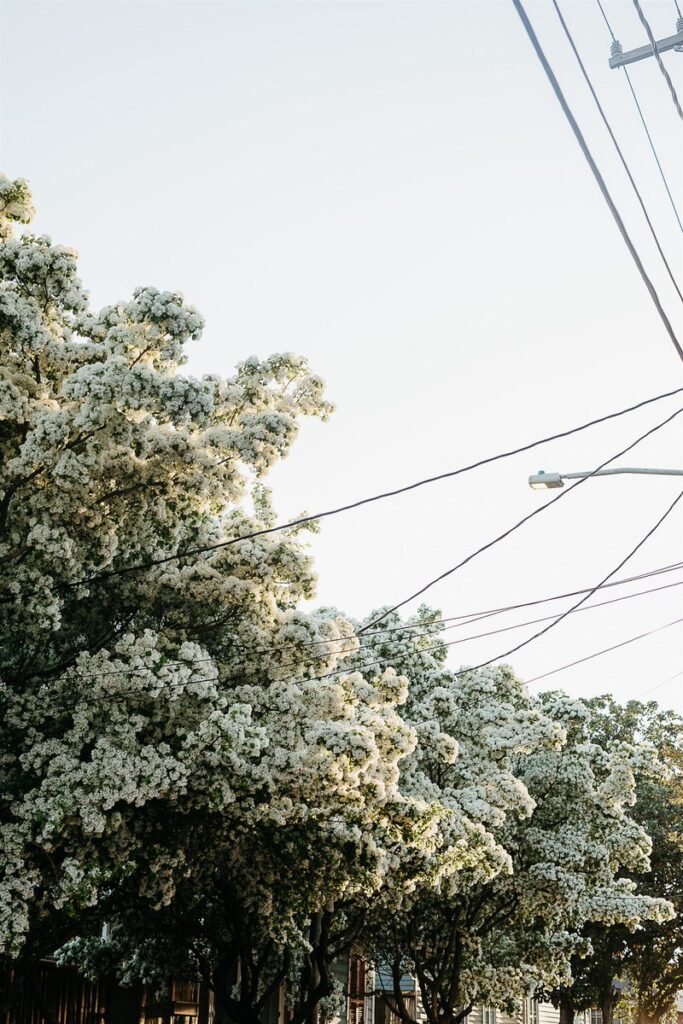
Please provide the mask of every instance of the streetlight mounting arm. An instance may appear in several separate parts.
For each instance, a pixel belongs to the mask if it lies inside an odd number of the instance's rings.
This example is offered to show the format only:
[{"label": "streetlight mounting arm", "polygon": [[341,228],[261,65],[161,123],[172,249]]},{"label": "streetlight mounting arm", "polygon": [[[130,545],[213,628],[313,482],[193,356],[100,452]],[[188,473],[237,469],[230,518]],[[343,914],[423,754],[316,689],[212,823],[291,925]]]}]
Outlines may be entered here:
[{"label": "streetlight mounting arm", "polygon": [[637,474],[671,476],[683,476],[683,469],[652,468],[632,467],[613,467],[599,470],[596,472],[587,471],[583,472],[563,473],[559,474],[563,479],[573,479],[584,478],[592,476],[600,476],[626,474]]},{"label": "streetlight mounting arm", "polygon": [[591,471],[584,471],[565,473],[547,473],[542,470],[528,478],[528,483],[532,489],[550,489],[564,487],[564,480],[578,479],[601,476],[629,474],[644,475],[673,476],[683,476],[683,469],[667,468],[621,467],[613,467]]}]

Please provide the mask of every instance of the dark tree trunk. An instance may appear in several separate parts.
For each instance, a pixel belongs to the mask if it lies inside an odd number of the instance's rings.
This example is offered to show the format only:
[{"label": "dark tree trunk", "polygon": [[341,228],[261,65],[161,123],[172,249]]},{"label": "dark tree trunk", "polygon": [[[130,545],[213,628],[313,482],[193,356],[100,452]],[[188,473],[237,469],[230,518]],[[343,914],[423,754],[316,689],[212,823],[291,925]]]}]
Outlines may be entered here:
[{"label": "dark tree trunk", "polygon": [[610,981],[609,988],[601,993],[600,1002],[600,1006],[602,1014],[602,1020],[603,1024],[613,1024],[614,1014],[617,999],[617,995]]},{"label": "dark tree trunk", "polygon": [[[212,973],[214,997],[214,1024],[260,1024],[260,1008],[251,973],[248,969],[240,970],[241,961],[226,957],[219,961]],[[240,983],[237,999],[234,992],[238,979]]]},{"label": "dark tree trunk", "polygon": [[110,979],[107,985],[107,994],[105,1020],[107,1024],[139,1024],[142,998],[142,991],[140,986],[126,988],[120,987],[114,979]]},{"label": "dark tree trunk", "polygon": [[575,1009],[573,1003],[567,996],[562,996],[559,1006],[559,1013],[560,1015],[559,1024],[574,1024]]},{"label": "dark tree trunk", "polygon": [[401,1022],[401,1024],[416,1024],[415,1017],[409,1013],[401,986],[401,981],[402,973],[399,960],[395,960],[392,964],[392,987],[393,989],[391,997],[387,994],[382,997],[383,1001],[388,1008]]},{"label": "dark tree trunk", "polygon": [[207,976],[203,974],[200,982],[197,1024],[209,1024],[209,1001],[210,991],[209,980]]}]

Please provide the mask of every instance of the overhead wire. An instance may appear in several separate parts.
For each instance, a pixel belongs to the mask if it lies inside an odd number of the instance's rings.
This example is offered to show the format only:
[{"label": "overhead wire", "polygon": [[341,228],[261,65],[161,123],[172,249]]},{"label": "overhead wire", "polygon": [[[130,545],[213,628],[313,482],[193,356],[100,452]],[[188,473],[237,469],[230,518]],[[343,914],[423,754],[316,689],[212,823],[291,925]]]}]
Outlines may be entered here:
[{"label": "overhead wire", "polygon": [[[590,605],[586,605],[576,609],[577,613],[588,611],[618,603],[637,597],[648,595],[677,587],[683,585],[683,580],[624,595]],[[509,631],[517,628],[555,619],[555,614],[513,624],[483,633],[475,634],[461,639],[455,642],[461,643],[468,642],[472,640]],[[446,626],[436,635],[440,637],[445,631],[471,624],[471,620],[467,622]],[[419,635],[431,635],[428,629]]]},{"label": "overhead wire", "polygon": [[442,572],[405,598],[399,601],[358,631],[359,636],[391,614],[421,596],[434,586],[458,571],[477,557],[511,535],[532,519],[559,501],[563,500],[579,486],[585,483],[611,462],[625,454],[654,433],[665,426],[683,412],[683,406],[637,438],[627,446],[604,461],[587,475],[561,491],[559,495],[533,510],[504,531],[469,554],[454,565]]},{"label": "overhead wire", "polygon": [[[418,637],[434,635],[437,639],[437,643],[421,650],[435,649],[441,646],[449,647],[479,639],[507,632],[527,626],[556,619],[557,615],[553,614],[534,619],[512,624],[492,630],[474,634],[445,643],[441,643],[441,637],[446,630],[456,628],[462,625],[470,625],[471,621],[453,626],[448,626],[443,630],[432,634],[427,627]],[[683,585],[683,580],[659,587],[652,588],[594,604],[575,608],[572,612],[579,613],[596,609],[636,597],[669,589]],[[372,649],[372,644],[360,645],[360,650]]]},{"label": "overhead wire", "polygon": [[[431,618],[415,622],[372,630],[364,634],[366,638],[375,636],[414,631],[421,631],[419,635],[430,634],[435,626],[450,623],[443,628],[449,630],[480,622],[492,617],[540,604],[548,603],[585,593],[591,588],[586,588],[544,598],[457,615]],[[320,638],[300,642],[252,648],[238,641],[236,645],[247,651],[250,656],[272,653],[294,648],[319,647],[324,644],[345,643],[359,634],[328,639]],[[605,588],[619,586],[683,568],[683,561],[665,567],[615,581],[606,584]],[[618,601],[678,585],[677,583],[629,594],[613,600]]]},{"label": "overhead wire", "polygon": [[675,88],[668,72],[665,66],[654,35],[640,3],[639,0],[633,0],[633,4],[640,20],[646,32],[660,71],[666,82],[675,107],[680,118],[683,119],[683,109],[679,101]]},{"label": "overhead wire", "polygon": [[496,661],[506,658],[522,649],[560,624],[566,617],[574,612],[627,563],[657,530],[673,511],[676,506],[683,497],[683,489],[653,526],[617,566],[613,569],[596,585],[594,589],[561,614],[551,623],[533,634],[527,639],[495,657],[474,667],[476,669],[484,667]]},{"label": "overhead wire", "polygon": [[[662,180],[680,230],[683,232],[683,223],[680,216],[661,162],[651,134],[626,65],[622,65],[621,69],[624,73],[634,102]],[[613,29],[603,7],[601,0],[595,0],[607,27],[613,43],[617,42]],[[678,10],[678,2],[675,0],[676,6]]]},{"label": "overhead wire", "polygon": [[[574,612],[609,581],[633,556],[659,528],[683,497],[683,489],[658,520],[615,568],[611,571],[583,597],[571,607],[556,617],[545,627],[514,647],[486,661],[451,674],[454,679],[491,665],[526,646],[556,626],[568,616]],[[348,675],[354,671],[366,672],[371,668],[384,666],[389,667],[392,659],[386,658],[360,665],[357,670],[347,666],[324,673],[316,677],[292,678],[289,682],[317,682],[341,675]],[[221,685],[229,681],[244,678],[241,672],[238,676],[221,678],[217,674],[207,677],[193,678],[162,684],[159,688],[159,693],[165,689],[185,688],[205,682],[211,682]],[[102,701],[102,695],[89,699],[80,697],[70,706],[62,707],[63,711],[77,710],[81,706]],[[119,700],[122,696],[133,695],[144,696],[147,692],[136,687],[117,695]],[[463,641],[459,640],[431,645],[429,649],[450,647]],[[152,693],[147,696],[159,696]]]},{"label": "overhead wire", "polygon": [[609,30],[609,34],[612,38],[612,42],[615,43],[616,41],[616,37],[612,31],[612,27],[609,23],[609,19],[605,13],[605,9],[602,5],[602,0],[596,0],[597,5],[600,9],[600,12],[605,20],[605,24]]},{"label": "overhead wire", "polygon": [[552,0],[556,12],[562,27],[567,38],[605,126],[609,134],[638,201],[660,256],[679,298],[683,303],[683,295],[666,256],[640,191],[632,174],[630,168],[600,101],[587,70],[577,48],[573,37],[559,6],[558,0]]},{"label": "overhead wire", "polygon": [[[192,678],[165,683],[161,683],[156,694],[137,687],[129,688],[111,695],[112,699],[108,703],[115,703],[123,697],[139,695],[143,697],[156,696],[164,690],[179,688],[186,688],[206,682],[212,682],[220,685],[243,678],[242,675],[222,677],[216,675],[206,677]],[[342,675],[350,675],[357,671],[365,673],[370,669],[392,667],[396,656],[384,656],[357,666],[345,666],[314,677],[296,677],[289,680],[272,680],[273,683],[286,682],[316,682]],[[439,640],[435,643],[419,649],[414,652],[418,656],[428,654],[432,651],[451,647],[461,643],[518,628],[554,617],[550,616],[528,622],[515,624],[496,630],[446,642]],[[100,703],[103,699],[102,694],[91,698],[79,697],[69,705],[62,706],[61,710],[68,712],[93,703]],[[460,670],[450,674],[455,678],[462,676],[492,664],[492,662],[500,659],[496,658],[487,662]],[[578,661],[588,660],[608,651],[642,638],[666,626],[657,629],[633,638],[625,642],[596,653]],[[581,608],[577,607],[569,610],[566,615],[570,614],[574,611],[587,611],[615,602],[609,601]],[[125,670],[112,670],[112,674],[126,675],[131,674],[143,674],[142,670],[133,670],[129,673]],[[193,661],[193,665],[204,663],[214,659],[200,659]],[[88,675],[87,679],[95,678],[99,675],[105,675],[110,673],[93,673]],[[629,597],[641,596],[635,593],[615,600],[623,600]],[[544,676],[538,676],[526,682],[535,681]],[[546,674],[550,675],[562,669],[558,669]],[[669,586],[676,586],[681,585],[682,581]],[[666,625],[672,625],[683,619],[680,619]],[[360,650],[367,649],[372,645],[367,645]],[[561,668],[572,667],[572,663]],[[351,655],[358,654],[354,650]],[[600,587],[595,587],[593,593]]]},{"label": "overhead wire", "polygon": [[[545,598],[531,600],[454,616],[431,619],[424,625],[432,626],[457,620],[463,620],[460,625],[468,625],[494,616],[575,596],[587,592],[590,588],[566,592]],[[605,588],[623,585],[682,569],[683,562],[678,562],[658,569],[607,583]],[[402,631],[415,628],[415,624],[404,624],[366,632],[366,637]],[[316,645],[320,641],[310,641],[301,646]]]},{"label": "overhead wire", "polygon": [[613,42],[617,41],[609,20],[608,19],[601,0],[596,0],[601,13],[607,27],[609,31]]},{"label": "overhead wire", "polygon": [[624,65],[623,70],[631,93],[639,115],[666,191],[680,230],[683,232],[683,223],[680,216],[667,179],[644,116],[627,68]]},{"label": "overhead wire", "polygon": [[636,695],[633,699],[637,700],[646,695],[658,689],[680,677],[683,676],[683,669],[682,669],[672,675]]},{"label": "overhead wire", "polygon": [[665,624],[605,648],[546,672],[526,680],[527,684],[533,683],[549,677],[565,670],[586,662],[650,636],[683,622],[683,616]]},{"label": "overhead wire", "polygon": [[62,585],[66,590],[82,587],[136,571],[144,570],[197,554],[208,553],[259,537],[291,529],[352,510],[374,502],[397,496],[433,483],[465,474],[479,468],[534,449],[550,442],[564,438],[617,418],[683,392],[683,387],[679,387],[613,412],[596,418],[576,426],[476,461],[449,471],[415,481],[409,484],[287,522],[253,531],[209,545],[202,545],[186,549],[161,557],[140,562],[95,574]]},{"label": "overhead wire", "polygon": [[[566,592],[548,597],[463,615],[430,620],[423,623],[407,623],[370,632],[365,637],[369,638],[397,633],[412,633],[407,639],[415,637],[434,636],[439,639],[444,631],[478,623],[494,616],[540,604],[548,603],[588,592],[589,588]],[[354,634],[344,637],[333,638],[251,648],[246,645],[240,645],[250,657],[282,652],[286,650],[345,643],[354,639]],[[662,591],[683,585],[683,580],[634,592],[583,607],[578,611],[586,611]],[[606,583],[602,589],[619,586],[683,569],[683,561],[633,576]],[[499,629],[472,635],[453,641],[448,647],[555,618],[551,615],[511,625]],[[87,680],[114,675],[144,675],[156,666],[152,665],[145,669],[130,669],[121,666],[97,672],[87,671]],[[176,657],[169,659],[177,664],[188,668],[200,664],[215,663],[215,656],[184,661]],[[371,649],[373,644],[365,644],[348,653],[355,654],[357,650]],[[452,623],[440,631],[435,631],[433,627],[447,622]],[[329,651],[330,654],[346,652]],[[46,671],[41,678],[50,674]],[[434,647],[440,646],[440,640]]]},{"label": "overhead wire", "polygon": [[647,273],[636,248],[629,234],[583,134],[568,104],[563,92],[520,0],[512,0],[523,26],[585,157],[628,249],[680,359],[683,360],[683,350],[672,325],[663,307],[653,283]]}]

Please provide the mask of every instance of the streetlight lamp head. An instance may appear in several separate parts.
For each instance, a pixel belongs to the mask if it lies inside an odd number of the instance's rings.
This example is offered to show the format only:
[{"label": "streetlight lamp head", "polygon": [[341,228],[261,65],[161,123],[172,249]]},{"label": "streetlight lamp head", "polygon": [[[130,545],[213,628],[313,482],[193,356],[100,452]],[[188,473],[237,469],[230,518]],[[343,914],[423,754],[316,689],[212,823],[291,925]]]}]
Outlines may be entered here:
[{"label": "streetlight lamp head", "polygon": [[564,482],[562,476],[558,473],[546,473],[542,470],[537,474],[531,475],[528,480],[530,487],[537,490],[544,489],[560,488],[564,486]]}]

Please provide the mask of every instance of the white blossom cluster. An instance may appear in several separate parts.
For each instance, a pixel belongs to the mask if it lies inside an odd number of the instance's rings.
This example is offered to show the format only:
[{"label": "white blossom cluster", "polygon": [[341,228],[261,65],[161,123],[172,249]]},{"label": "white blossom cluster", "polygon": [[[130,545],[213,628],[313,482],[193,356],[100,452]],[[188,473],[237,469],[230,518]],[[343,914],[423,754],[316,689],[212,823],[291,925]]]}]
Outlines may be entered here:
[{"label": "white blossom cluster", "polygon": [[[435,614],[423,609],[404,625],[395,613],[386,617],[379,628],[361,634],[364,649],[349,656],[354,665],[386,657],[410,680],[405,715],[418,734],[418,745],[401,767],[404,790],[427,795],[443,809],[434,855],[441,844],[447,851],[429,885],[417,884],[409,896],[394,902],[369,930],[368,943],[378,961],[390,964],[394,958],[417,974],[426,1006],[435,999],[445,1013],[471,1003],[512,1007],[521,992],[568,983],[571,956],[585,948],[582,930],[587,922],[622,923],[633,929],[643,920],[669,920],[673,911],[668,901],[639,895],[626,874],[647,871],[651,841],[628,813],[635,799],[634,771],[644,765],[655,771],[652,748],[613,743],[607,748],[593,739],[591,710],[584,703],[557,692],[533,698],[506,665],[454,673],[443,666],[446,650],[439,642],[440,627],[429,626]],[[452,1006],[443,1007],[443,992],[451,991]]]},{"label": "white blossom cluster", "polygon": [[[243,894],[245,910],[265,933],[302,942],[298,915],[342,897],[375,892],[383,885],[398,848],[422,848],[436,809],[400,787],[400,766],[418,744],[417,731],[399,714],[408,685],[392,668],[370,679],[353,669],[325,679],[358,644],[351,624],[337,613],[299,611],[298,604],[315,593],[310,557],[294,530],[224,546],[225,542],[273,523],[267,491],[253,481],[290,450],[301,416],[327,417],[332,409],[305,360],[289,353],[243,360],[231,380],[182,375],[187,344],[201,335],[202,318],[177,294],[141,287],[130,300],[91,312],[72,251],[27,233],[15,238],[11,226],[30,220],[30,196],[24,182],[0,183],[0,414],[0,751],[0,951],[16,954],[35,931],[86,911],[116,924],[115,892],[155,911],[174,906],[180,887],[199,886],[210,872],[230,874]],[[212,549],[177,559],[177,552]],[[283,885],[283,862],[292,877]]]},{"label": "white blossom cluster", "polygon": [[[586,706],[556,694],[536,701],[506,666],[461,673],[448,671],[433,614],[424,608],[406,624],[394,614],[369,631],[333,609],[302,611],[301,603],[316,593],[312,561],[296,529],[235,540],[273,526],[274,514],[260,476],[289,451],[302,416],[327,417],[332,409],[305,360],[289,353],[241,361],[232,379],[183,375],[187,345],[201,337],[202,318],[176,293],[140,287],[129,300],[93,312],[78,277],[75,253],[42,237],[13,232],[31,219],[31,198],[25,182],[0,180],[0,952],[16,956],[27,941],[60,933],[65,955],[94,970],[108,942],[122,978],[168,973],[174,955],[157,921],[176,922],[184,912],[209,923],[221,899],[256,949],[288,950],[288,970],[311,950],[305,922],[316,913],[373,914],[379,958],[392,955],[380,922],[411,922],[413,947],[397,951],[403,963],[438,947],[440,922],[461,907],[514,905],[516,926],[506,934],[463,926],[461,997],[495,1002],[520,981],[551,983],[563,976],[585,920],[636,922],[669,913],[668,905],[639,897],[619,871],[647,867],[648,839],[628,815],[638,750],[594,744]],[[109,940],[78,932],[88,920],[107,921]],[[210,941],[203,935],[191,952],[198,965]]]}]

